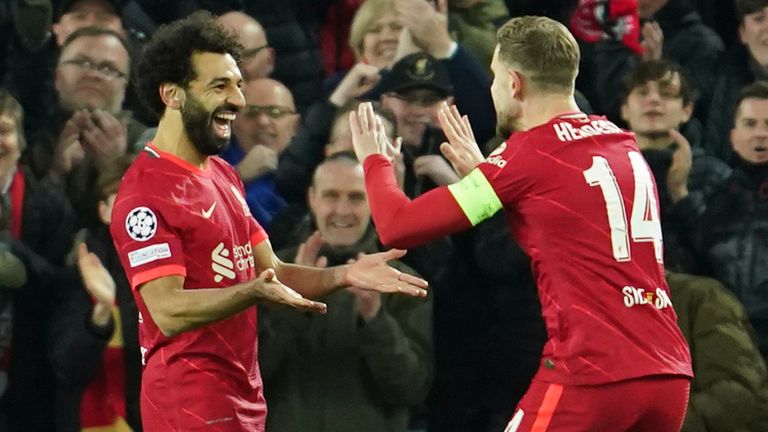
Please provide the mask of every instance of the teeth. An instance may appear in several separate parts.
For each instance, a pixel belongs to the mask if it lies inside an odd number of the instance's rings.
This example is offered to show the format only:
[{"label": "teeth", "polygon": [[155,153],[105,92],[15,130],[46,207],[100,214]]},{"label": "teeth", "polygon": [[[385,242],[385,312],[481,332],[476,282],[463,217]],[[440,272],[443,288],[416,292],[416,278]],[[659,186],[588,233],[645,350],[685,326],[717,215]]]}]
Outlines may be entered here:
[{"label": "teeth", "polygon": [[220,114],[216,115],[216,119],[217,118],[228,121],[233,121],[236,119],[236,115],[234,114],[227,113],[223,114]]}]

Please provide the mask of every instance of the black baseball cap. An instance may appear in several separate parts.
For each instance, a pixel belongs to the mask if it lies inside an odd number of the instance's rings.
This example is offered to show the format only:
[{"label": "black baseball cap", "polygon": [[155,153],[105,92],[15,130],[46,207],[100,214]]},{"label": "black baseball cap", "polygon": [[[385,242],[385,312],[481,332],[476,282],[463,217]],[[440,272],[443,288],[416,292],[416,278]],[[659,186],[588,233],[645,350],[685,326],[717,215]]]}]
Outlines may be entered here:
[{"label": "black baseball cap", "polygon": [[394,64],[389,74],[385,75],[381,89],[383,93],[399,93],[410,89],[425,88],[433,90],[445,96],[450,96],[453,92],[453,88],[448,71],[443,63],[426,53],[418,52],[404,57]]},{"label": "black baseball cap", "polygon": [[[72,6],[78,2],[83,0],[63,0],[59,2],[58,16],[59,18],[65,14],[68,13]],[[123,4],[123,0],[98,0],[111,6],[116,16],[121,16],[122,12]]]}]

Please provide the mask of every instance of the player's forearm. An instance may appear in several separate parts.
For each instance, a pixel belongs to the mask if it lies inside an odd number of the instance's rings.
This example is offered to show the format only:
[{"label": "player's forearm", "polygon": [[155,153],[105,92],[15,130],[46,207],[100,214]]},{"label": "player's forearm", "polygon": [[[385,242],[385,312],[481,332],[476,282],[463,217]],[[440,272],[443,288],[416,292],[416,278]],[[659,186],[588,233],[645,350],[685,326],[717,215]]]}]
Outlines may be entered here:
[{"label": "player's forearm", "polygon": [[163,334],[168,337],[218,321],[240,312],[255,304],[261,298],[252,284],[259,283],[258,279],[222,289],[196,289],[190,290],[174,289],[165,301],[149,301],[142,287],[142,294],[154,321]]},{"label": "player's forearm", "polygon": [[317,299],[327,295],[343,287],[348,286],[346,282],[346,270],[348,266],[338,266],[327,268],[309,267],[295,264],[283,263],[276,270],[277,277],[283,283],[293,289],[304,297]]},{"label": "player's forearm", "polygon": [[385,245],[405,249],[415,247],[435,239],[457,232],[470,226],[469,222],[463,214],[447,188],[441,187],[430,191],[414,200],[410,200],[399,188],[390,162],[380,155],[367,157],[364,164],[366,186],[371,213],[380,239]]}]

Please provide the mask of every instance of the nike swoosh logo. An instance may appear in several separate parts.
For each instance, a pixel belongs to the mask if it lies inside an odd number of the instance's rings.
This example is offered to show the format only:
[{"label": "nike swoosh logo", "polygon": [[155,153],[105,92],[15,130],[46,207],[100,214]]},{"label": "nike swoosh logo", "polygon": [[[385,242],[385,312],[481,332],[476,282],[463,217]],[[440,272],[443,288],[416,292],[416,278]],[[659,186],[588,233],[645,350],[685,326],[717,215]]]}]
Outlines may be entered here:
[{"label": "nike swoosh logo", "polygon": [[202,211],[202,216],[207,219],[211,216],[216,206],[216,202],[214,202],[210,208],[207,211],[205,210]]}]

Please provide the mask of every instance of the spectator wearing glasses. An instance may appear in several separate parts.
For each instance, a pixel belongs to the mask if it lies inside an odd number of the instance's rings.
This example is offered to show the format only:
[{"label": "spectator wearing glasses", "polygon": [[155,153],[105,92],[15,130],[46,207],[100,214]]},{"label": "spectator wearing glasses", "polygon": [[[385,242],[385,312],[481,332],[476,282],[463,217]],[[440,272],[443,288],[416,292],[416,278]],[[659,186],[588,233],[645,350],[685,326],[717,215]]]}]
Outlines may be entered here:
[{"label": "spectator wearing glasses", "polygon": [[275,56],[274,49],[269,46],[266,34],[263,27],[260,23],[250,16],[244,13],[237,11],[231,11],[220,16],[216,19],[221,25],[234,31],[244,49],[242,54],[240,68],[246,81],[256,79],[269,77],[273,72],[275,63]]},{"label": "spectator wearing glasses", "polygon": [[253,215],[262,226],[268,227],[274,216],[285,206],[286,202],[277,189],[274,174],[278,165],[278,158],[296,134],[301,116],[297,113],[293,96],[288,88],[279,82],[268,78],[247,81],[243,89],[247,103],[233,122],[233,136],[227,149],[222,153],[222,157],[236,168],[245,186],[246,193],[245,197]]},{"label": "spectator wearing glasses", "polygon": [[[61,48],[69,35],[81,28],[92,26],[110,30],[125,36],[122,15],[123,0],[63,0],[56,2],[9,2],[18,4],[17,23],[18,40],[11,40],[8,45],[8,58],[4,66],[8,67],[5,84],[10,91],[17,96],[25,111],[25,130],[31,142],[35,142],[33,132],[48,125],[55,94],[53,83],[54,73]],[[33,10],[39,11],[48,3],[53,21],[49,17],[47,23],[42,19],[24,21],[21,17],[25,11],[29,14]],[[28,37],[36,33],[46,34],[45,38],[40,42],[30,45]]]},{"label": "spectator wearing glasses", "polygon": [[64,44],[56,67],[54,84],[58,100],[57,111],[50,125],[34,142],[28,155],[33,169],[39,177],[48,177],[63,189],[81,219],[81,225],[92,225],[99,222],[95,212],[96,192],[93,186],[99,170],[124,154],[136,152],[133,144],[146,128],[132,117],[131,113],[122,109],[128,83],[130,59],[129,50],[123,37],[114,31],[95,27],[84,27],[70,34]]}]

